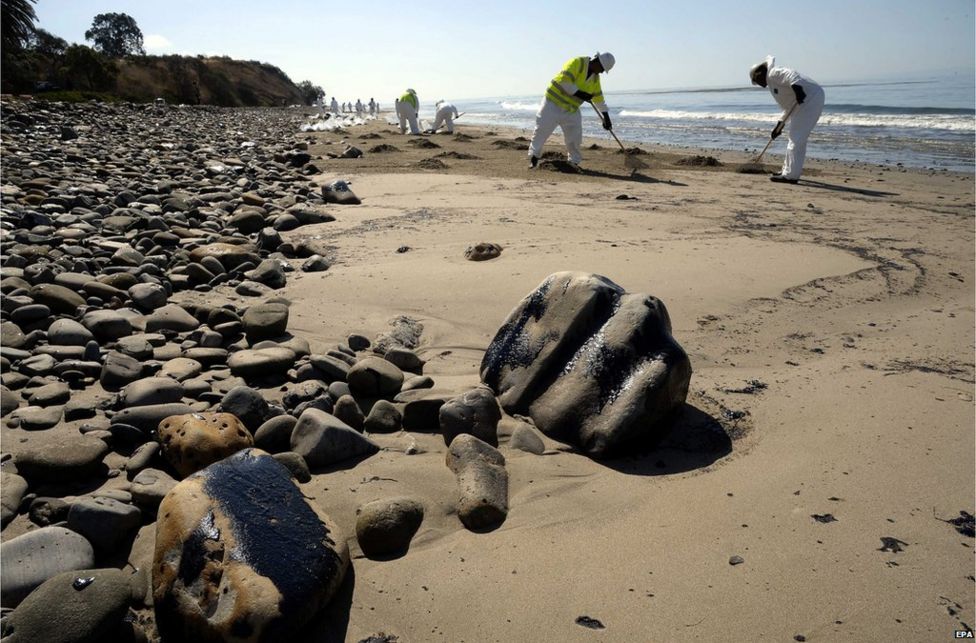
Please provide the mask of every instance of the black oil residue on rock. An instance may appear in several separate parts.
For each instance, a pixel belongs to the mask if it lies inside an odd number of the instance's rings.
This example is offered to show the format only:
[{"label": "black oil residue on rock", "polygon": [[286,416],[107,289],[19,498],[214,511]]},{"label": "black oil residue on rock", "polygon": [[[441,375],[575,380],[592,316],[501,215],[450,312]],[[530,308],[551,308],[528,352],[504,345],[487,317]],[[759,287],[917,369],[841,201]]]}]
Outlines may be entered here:
[{"label": "black oil residue on rock", "polygon": [[909,544],[893,537],[881,537],[882,547],[877,550],[879,551],[897,553],[905,550],[904,549]]},{"label": "black oil residue on rock", "polygon": [[694,155],[696,156],[684,157],[675,161],[675,165],[706,167],[716,167],[724,165],[714,157],[710,156]]},{"label": "black oil residue on rock", "polygon": [[824,514],[814,514],[810,516],[815,520],[820,523],[827,524],[832,522],[836,522],[837,520],[832,514],[828,513]]},{"label": "black oil residue on rock", "polygon": [[575,624],[591,629],[605,629],[605,625],[597,619],[585,615],[581,615],[575,619]]},{"label": "black oil residue on rock", "polygon": [[963,535],[971,538],[976,537],[976,518],[968,512],[961,510],[959,517],[942,521],[953,525],[958,532]]},{"label": "black oil residue on rock", "polygon": [[[270,579],[282,596],[280,607],[284,613],[301,607],[305,597],[316,592],[324,579],[333,578],[339,573],[341,562],[328,529],[307,503],[285,467],[269,456],[255,456],[250,449],[212,465],[204,473],[204,488],[233,522],[231,527],[239,554],[257,573]],[[280,565],[282,560],[291,561],[288,566]]]}]

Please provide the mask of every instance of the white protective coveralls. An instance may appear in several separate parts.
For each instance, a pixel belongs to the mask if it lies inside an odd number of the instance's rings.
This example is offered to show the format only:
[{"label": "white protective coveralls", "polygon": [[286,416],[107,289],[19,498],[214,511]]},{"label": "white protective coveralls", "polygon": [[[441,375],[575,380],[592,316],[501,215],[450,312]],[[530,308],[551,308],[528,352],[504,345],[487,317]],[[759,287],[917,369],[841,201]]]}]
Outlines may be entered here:
[{"label": "white protective coveralls", "polygon": [[[547,93],[536,116],[536,124],[528,153],[529,157],[541,157],[544,144],[557,126],[562,129],[569,162],[577,165],[581,162],[582,124],[581,107],[568,111],[549,98]],[[558,85],[568,97],[582,88],[567,78],[565,72],[571,64],[567,63],[563,70],[552,82]],[[595,82],[598,90],[592,102],[601,113],[607,112],[608,108],[602,98],[602,92],[599,92],[599,74],[586,75],[587,84]]]},{"label": "white protective coveralls", "polygon": [[332,113],[337,114],[339,113],[339,105],[335,97],[333,97],[333,98],[330,105],[330,109]]},{"label": "white protective coveralls", "polygon": [[414,135],[421,134],[417,118],[418,117],[419,103],[416,94],[408,91],[400,97],[396,105],[396,111],[399,121],[399,126],[401,134],[405,133],[408,122],[409,123],[410,133]]},{"label": "white protective coveralls", "polygon": [[453,133],[453,119],[459,116],[458,111],[454,105],[440,101],[436,106],[435,120],[431,128],[433,132],[443,126],[446,128],[447,133]]},{"label": "white protective coveralls", "polygon": [[[767,86],[774,99],[783,110],[783,117],[796,105],[787,123],[788,131],[788,145],[781,173],[787,179],[798,180],[802,172],[806,151],[807,140],[820,117],[824,106],[825,94],[823,88],[813,80],[789,68],[774,66],[775,59],[768,58]],[[792,85],[799,85],[806,95],[803,103],[798,104]]]}]

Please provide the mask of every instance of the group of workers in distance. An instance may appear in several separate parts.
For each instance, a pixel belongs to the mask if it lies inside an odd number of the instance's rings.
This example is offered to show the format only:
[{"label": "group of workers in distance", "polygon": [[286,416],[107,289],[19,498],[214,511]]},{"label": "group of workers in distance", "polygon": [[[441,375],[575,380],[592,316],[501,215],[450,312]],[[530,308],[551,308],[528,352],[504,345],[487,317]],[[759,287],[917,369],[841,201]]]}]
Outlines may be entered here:
[{"label": "group of workers in distance", "polygon": [[[395,100],[395,109],[399,124],[400,133],[405,134],[408,127],[412,136],[421,134],[418,120],[419,110],[419,99],[415,90],[409,87],[404,94]],[[454,119],[460,117],[457,108],[452,104],[441,99],[435,103],[435,116],[433,124],[423,133],[433,133],[442,128],[449,134],[454,133]]]},{"label": "group of workers in distance", "polygon": [[375,115],[379,110],[379,104],[372,98],[370,98],[368,105],[364,105],[360,99],[356,100],[355,104],[344,102],[340,105],[334,95],[330,105],[330,110],[333,114],[337,114],[341,112],[346,113],[350,113],[354,111],[357,115],[362,115],[366,110],[371,115]]},{"label": "group of workers in distance", "polygon": [[[615,66],[615,57],[609,52],[598,52],[592,56],[572,57],[549,83],[535,119],[535,128],[528,151],[530,169],[537,166],[544,145],[557,126],[562,130],[569,163],[578,166],[582,159],[582,117],[580,109],[584,102],[591,104],[601,120],[604,129],[610,131],[613,126],[600,83],[600,74],[607,73]],[[775,66],[775,57],[767,56],[765,60],[753,66],[749,74],[752,84],[767,88],[783,112],[770,135],[772,140],[777,139],[788,125],[788,146],[781,171],[770,176],[770,181],[796,184],[802,172],[807,141],[823,110],[825,94],[823,88],[813,80],[789,68]],[[418,123],[419,101],[415,89],[409,89],[395,101],[401,135],[406,133],[408,125],[411,134],[421,134]],[[428,134],[445,126],[448,133],[453,133],[453,119],[458,117],[457,108],[440,100],[436,105],[435,121]]]}]

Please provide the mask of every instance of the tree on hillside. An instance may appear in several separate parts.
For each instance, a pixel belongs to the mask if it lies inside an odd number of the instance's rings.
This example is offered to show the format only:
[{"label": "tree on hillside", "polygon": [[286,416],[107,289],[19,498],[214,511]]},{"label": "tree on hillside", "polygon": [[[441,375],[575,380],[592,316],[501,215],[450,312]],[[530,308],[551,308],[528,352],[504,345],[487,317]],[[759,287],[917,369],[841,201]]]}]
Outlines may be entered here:
[{"label": "tree on hillside", "polygon": [[77,84],[73,79],[82,78],[87,85],[84,89],[99,91],[111,89],[114,83],[117,71],[112,61],[93,49],[84,45],[70,45],[65,52],[62,73],[66,85],[73,89],[82,89],[81,87],[70,87]]},{"label": "tree on hillside", "polygon": [[63,57],[68,47],[67,41],[43,29],[37,29],[26,47],[34,54],[35,64],[35,69],[47,74],[49,80],[53,77],[63,63]]},{"label": "tree on hillside", "polygon": [[323,98],[324,98],[325,94],[324,90],[319,86],[313,85],[310,81],[306,80],[299,83],[297,86],[302,96],[305,105],[312,105]]},{"label": "tree on hillside", "polygon": [[133,54],[145,55],[145,50],[143,44],[143,35],[136,22],[131,16],[123,13],[107,13],[95,15],[91,28],[85,32],[85,39],[93,41],[94,49],[103,54],[112,58]]},{"label": "tree on hillside", "polygon": [[34,32],[34,23],[36,16],[32,5],[36,0],[0,0],[0,33],[2,33],[2,48],[8,52],[23,49]]},{"label": "tree on hillside", "polygon": [[69,45],[67,41],[43,29],[37,29],[27,43],[27,48],[42,55],[55,57],[63,55]]}]

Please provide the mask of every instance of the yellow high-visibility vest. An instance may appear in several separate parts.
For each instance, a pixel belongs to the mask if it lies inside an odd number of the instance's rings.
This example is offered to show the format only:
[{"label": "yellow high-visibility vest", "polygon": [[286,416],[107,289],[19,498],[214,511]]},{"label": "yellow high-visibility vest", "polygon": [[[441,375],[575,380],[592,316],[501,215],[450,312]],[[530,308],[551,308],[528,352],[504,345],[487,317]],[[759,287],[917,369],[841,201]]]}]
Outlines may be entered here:
[{"label": "yellow high-visibility vest", "polygon": [[414,95],[408,92],[403,94],[400,98],[400,102],[405,102],[411,105],[416,109],[419,109],[419,102],[415,94]]},{"label": "yellow high-visibility vest", "polygon": [[590,57],[584,56],[570,59],[556,76],[552,79],[546,92],[546,97],[561,108],[570,113],[576,112],[582,103],[581,99],[566,93],[559,84],[563,82],[573,82],[578,89],[593,95],[592,103],[603,103],[604,101],[598,73],[594,74],[588,80],[587,76]]}]

